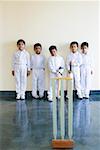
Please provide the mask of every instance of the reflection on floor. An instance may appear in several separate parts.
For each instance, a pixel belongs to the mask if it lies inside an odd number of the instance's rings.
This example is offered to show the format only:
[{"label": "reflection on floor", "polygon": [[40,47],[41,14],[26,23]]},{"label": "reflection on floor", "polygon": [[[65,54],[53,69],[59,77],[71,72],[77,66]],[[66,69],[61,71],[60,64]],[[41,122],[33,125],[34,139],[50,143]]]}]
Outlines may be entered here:
[{"label": "reflection on floor", "polygon": [[[0,103],[0,150],[51,150],[52,131],[52,103],[49,102],[45,100],[26,100],[14,102],[11,98],[11,101],[3,100],[1,98]],[[74,119],[73,121],[74,133],[73,137],[76,143],[74,150],[100,150],[100,101],[96,101],[95,97],[92,97],[92,100],[79,100],[75,99],[74,102]],[[67,115],[66,117],[66,135],[67,133]],[[67,100],[65,103],[66,109],[67,107]],[[65,113],[67,114],[67,109]],[[58,101],[58,105],[59,107],[59,103]],[[99,98],[100,100],[100,95]]]}]

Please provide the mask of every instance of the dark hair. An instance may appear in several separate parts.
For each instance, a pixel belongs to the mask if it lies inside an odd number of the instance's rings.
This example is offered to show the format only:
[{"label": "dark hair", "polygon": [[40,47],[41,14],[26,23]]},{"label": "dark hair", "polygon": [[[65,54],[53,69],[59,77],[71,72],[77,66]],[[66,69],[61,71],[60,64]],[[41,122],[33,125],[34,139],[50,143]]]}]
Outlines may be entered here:
[{"label": "dark hair", "polygon": [[57,50],[56,46],[53,45],[49,47],[49,48],[50,54],[54,48],[55,50],[56,48],[56,52]]},{"label": "dark hair", "polygon": [[35,45],[34,43],[34,49],[39,46],[42,48],[42,45],[40,43],[36,43]]},{"label": "dark hair", "polygon": [[78,42],[74,41],[70,43],[70,47],[75,44],[76,44],[78,48]]},{"label": "dark hair", "polygon": [[22,39],[20,39],[17,41],[17,45],[21,42],[25,44],[25,41]]},{"label": "dark hair", "polygon": [[81,49],[84,45],[85,46],[89,47],[89,44],[87,42],[83,42],[81,45]]}]

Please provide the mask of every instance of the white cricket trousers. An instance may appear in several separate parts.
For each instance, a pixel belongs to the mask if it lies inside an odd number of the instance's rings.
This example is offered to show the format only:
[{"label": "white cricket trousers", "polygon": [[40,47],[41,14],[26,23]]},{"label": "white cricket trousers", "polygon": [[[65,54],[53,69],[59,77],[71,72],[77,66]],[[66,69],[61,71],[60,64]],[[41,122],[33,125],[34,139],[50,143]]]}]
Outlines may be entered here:
[{"label": "white cricket trousers", "polygon": [[25,94],[27,83],[27,67],[23,65],[16,65],[15,70],[15,74],[16,88],[16,92],[17,94],[25,96]]},{"label": "white cricket trousers", "polygon": [[45,80],[45,73],[44,69],[33,69],[32,72],[32,96],[35,97],[37,96],[37,91],[39,91],[39,96],[42,97],[44,96]]}]

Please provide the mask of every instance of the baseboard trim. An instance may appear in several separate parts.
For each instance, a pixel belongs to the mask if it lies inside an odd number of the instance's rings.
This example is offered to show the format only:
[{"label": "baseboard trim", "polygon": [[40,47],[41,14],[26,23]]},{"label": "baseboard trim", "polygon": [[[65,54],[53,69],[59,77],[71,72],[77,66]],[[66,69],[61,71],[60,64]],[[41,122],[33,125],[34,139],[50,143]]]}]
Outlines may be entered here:
[{"label": "baseboard trim", "polygon": [[91,90],[90,93],[90,95],[100,95],[100,90]]},{"label": "baseboard trim", "polygon": [[[0,91],[0,98],[15,98],[16,94],[16,92],[14,91]],[[100,95],[100,90],[91,90],[90,95]],[[31,92],[32,91],[26,91],[26,98],[31,98],[32,97]],[[44,97],[47,98],[47,89],[44,93]],[[65,91],[65,96],[67,92],[68,91]],[[76,94],[76,91],[74,91],[74,94]]]}]

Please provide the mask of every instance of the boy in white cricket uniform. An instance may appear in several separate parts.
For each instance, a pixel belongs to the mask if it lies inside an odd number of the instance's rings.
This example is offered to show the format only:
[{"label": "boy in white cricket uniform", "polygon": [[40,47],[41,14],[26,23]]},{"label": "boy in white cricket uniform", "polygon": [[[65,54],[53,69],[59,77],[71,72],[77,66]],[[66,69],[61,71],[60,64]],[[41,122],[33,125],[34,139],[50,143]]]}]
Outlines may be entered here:
[{"label": "boy in white cricket uniform", "polygon": [[93,73],[91,67],[91,61],[90,57],[88,53],[88,49],[89,45],[87,42],[83,42],[81,45],[82,58],[81,73],[81,84],[82,94],[84,98],[88,99],[89,97],[90,90],[91,78],[91,74]]},{"label": "boy in white cricket uniform", "polygon": [[80,82],[80,67],[82,63],[82,59],[81,55],[78,51],[78,43],[75,41],[74,41],[70,43],[70,48],[71,52],[69,54],[67,58],[67,64],[66,62],[67,66],[67,69],[70,74],[70,67],[71,65],[71,70],[73,74],[74,83],[74,87],[77,91],[78,98],[81,99],[82,99],[81,87]]},{"label": "boy in white cricket uniform", "polygon": [[[33,56],[32,54],[31,61],[32,77],[32,96],[35,98],[42,98],[44,96],[45,82],[45,58],[42,54],[41,55],[42,47],[40,43],[36,43],[34,46],[34,49],[35,53]],[[37,95],[37,91],[39,91],[39,96]]]},{"label": "boy in white cricket uniform", "polygon": [[[49,50],[51,55],[48,60],[48,66],[50,73],[50,88],[48,94],[48,100],[51,101],[52,101],[52,90],[51,79],[55,77],[60,77],[64,74],[63,73],[65,66],[64,59],[60,56],[57,54],[57,50],[56,46],[53,46],[53,45],[49,47]],[[58,97],[57,93],[58,89],[58,84],[56,81],[56,89],[55,93],[56,91],[56,96]]]},{"label": "boy in white cricket uniform", "polygon": [[30,57],[29,53],[25,50],[25,41],[23,39],[19,39],[17,42],[17,44],[18,50],[14,53],[13,57],[12,68],[13,66],[12,75],[15,76],[16,86],[16,91],[17,95],[16,99],[21,99],[19,98],[24,99],[25,99],[25,94],[27,83],[27,77],[30,73]]}]

